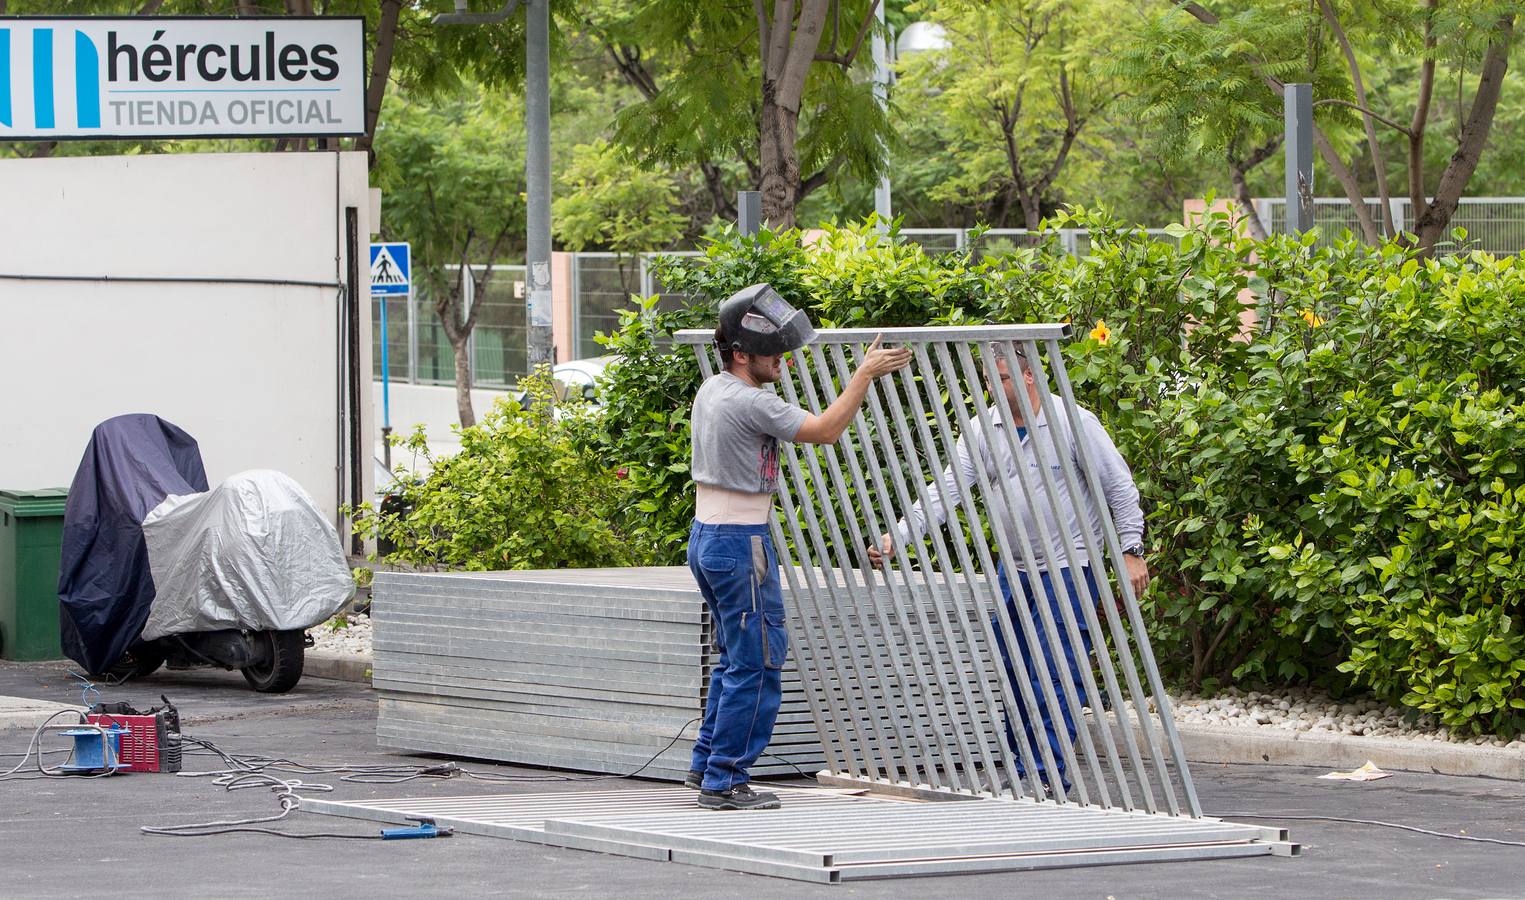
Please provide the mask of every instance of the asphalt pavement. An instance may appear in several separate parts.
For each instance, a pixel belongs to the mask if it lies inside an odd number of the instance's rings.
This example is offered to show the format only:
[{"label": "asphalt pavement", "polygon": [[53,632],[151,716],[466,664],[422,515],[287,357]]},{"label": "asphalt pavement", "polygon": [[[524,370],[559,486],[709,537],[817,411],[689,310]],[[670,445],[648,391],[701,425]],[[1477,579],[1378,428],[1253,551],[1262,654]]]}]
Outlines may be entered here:
[{"label": "asphalt pavement", "polygon": [[[1302,857],[1153,864],[898,880],[826,886],[467,835],[425,841],[291,840],[255,835],[174,838],[142,834],[138,827],[271,815],[279,810],[273,793],[259,789],[226,792],[206,779],[135,774],[99,779],[0,780],[0,897],[220,898],[273,897],[377,898],[542,897],[662,898],[931,897],[1391,897],[1525,897],[1525,848],[1459,841],[1364,825],[1269,818],[1255,824],[1283,824],[1303,847]],[[374,734],[376,696],[366,685],[309,678],[288,695],[255,695],[236,672],[161,672],[147,680],[101,689],[107,698],[147,707],[164,694],[181,709],[185,732],[236,753],[281,756],[315,764],[428,764],[440,760],[378,750]],[[1439,831],[1525,842],[1525,782],[1402,773],[1381,781],[1354,783],[1320,781],[1321,768],[1201,764],[1192,769],[1205,810],[1214,814],[1322,815],[1391,821]],[[509,786],[459,779],[386,785],[353,784],[316,774],[302,779],[335,786],[327,798],[343,800],[608,789],[630,781],[534,782]],[[0,695],[78,704],[79,686],[64,665],[0,663]],[[290,831],[374,832],[370,823],[297,812],[274,827]],[[0,727],[0,772],[13,766],[32,735],[29,729]],[[472,762],[471,769],[532,775],[543,771]],[[189,755],[187,770],[222,768],[214,756]]]}]

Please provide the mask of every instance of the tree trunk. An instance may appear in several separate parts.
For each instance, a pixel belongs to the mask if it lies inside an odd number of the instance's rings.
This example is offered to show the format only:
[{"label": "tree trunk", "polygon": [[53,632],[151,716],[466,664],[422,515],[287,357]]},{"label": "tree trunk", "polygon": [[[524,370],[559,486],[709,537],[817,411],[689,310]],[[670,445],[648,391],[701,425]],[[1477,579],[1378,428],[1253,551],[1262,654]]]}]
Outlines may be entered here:
[{"label": "tree trunk", "polygon": [[1272,157],[1283,143],[1284,137],[1278,134],[1255,148],[1244,159],[1236,158],[1231,151],[1227,159],[1230,171],[1234,197],[1242,211],[1242,215],[1251,237],[1257,240],[1264,240],[1267,236],[1267,232],[1257,212],[1247,184],[1247,173]]},{"label": "tree trunk", "polygon": [[375,166],[373,147],[376,127],[390,73],[402,0],[382,0],[380,20],[376,34],[370,74],[366,92],[365,135],[356,140],[355,149],[367,151],[369,166]]},{"label": "tree trunk", "polygon": [[1036,232],[1041,226],[1042,218],[1041,195],[1033,192],[1021,191],[1019,195],[1019,202],[1022,210],[1025,228],[1030,232]]},{"label": "tree trunk", "polygon": [[765,84],[760,133],[761,181],[762,218],[774,229],[779,230],[795,227],[795,209],[800,189],[801,178],[795,143],[797,136],[798,114],[777,104],[771,84]]},{"label": "tree trunk", "polygon": [[1442,174],[1433,200],[1423,211],[1413,229],[1418,237],[1420,247],[1428,254],[1444,234],[1468,181],[1476,168],[1490,132],[1509,60],[1514,14],[1502,16],[1498,23],[1498,32],[1489,43],[1482,67],[1478,86],[1456,150]]},{"label": "tree trunk", "polygon": [[471,395],[472,383],[469,353],[469,336],[463,336],[459,342],[453,341],[451,343],[455,358],[455,382],[457,407],[460,422],[463,427],[470,427],[476,424]]},{"label": "tree trunk", "polygon": [[1375,121],[1372,115],[1358,61],[1345,32],[1329,0],[1318,0],[1321,10],[1346,58],[1348,70],[1351,76],[1357,103],[1361,109],[1361,114],[1377,187],[1384,233],[1391,237],[1396,235],[1385,166],[1375,128]]},{"label": "tree trunk", "polygon": [[1234,197],[1238,205],[1241,216],[1245,223],[1250,237],[1258,241],[1266,240],[1268,234],[1256,210],[1254,202],[1247,184],[1245,167],[1236,160],[1230,159],[1229,164]]}]

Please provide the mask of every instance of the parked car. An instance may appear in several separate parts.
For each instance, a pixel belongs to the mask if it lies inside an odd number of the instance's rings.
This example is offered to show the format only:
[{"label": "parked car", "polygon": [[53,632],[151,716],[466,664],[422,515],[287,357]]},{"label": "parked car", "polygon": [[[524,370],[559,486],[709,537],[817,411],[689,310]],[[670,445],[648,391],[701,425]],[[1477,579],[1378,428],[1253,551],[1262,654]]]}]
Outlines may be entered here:
[{"label": "parked car", "polygon": [[[557,364],[552,368],[552,377],[565,388],[563,396],[567,398],[580,397],[596,408],[601,405],[598,393],[597,381],[607,368],[617,357],[612,354],[589,358],[569,361]],[[529,399],[527,392],[521,391],[515,396],[521,406],[526,405]]]}]

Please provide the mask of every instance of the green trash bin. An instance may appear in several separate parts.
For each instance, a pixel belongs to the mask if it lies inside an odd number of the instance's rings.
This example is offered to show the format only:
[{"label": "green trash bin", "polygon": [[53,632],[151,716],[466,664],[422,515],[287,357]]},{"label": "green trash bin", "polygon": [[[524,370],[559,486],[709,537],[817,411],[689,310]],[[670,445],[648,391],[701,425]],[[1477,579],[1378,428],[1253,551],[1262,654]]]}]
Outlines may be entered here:
[{"label": "green trash bin", "polygon": [[0,490],[0,658],[24,661],[61,658],[58,591],[62,537],[67,488],[35,490]]}]

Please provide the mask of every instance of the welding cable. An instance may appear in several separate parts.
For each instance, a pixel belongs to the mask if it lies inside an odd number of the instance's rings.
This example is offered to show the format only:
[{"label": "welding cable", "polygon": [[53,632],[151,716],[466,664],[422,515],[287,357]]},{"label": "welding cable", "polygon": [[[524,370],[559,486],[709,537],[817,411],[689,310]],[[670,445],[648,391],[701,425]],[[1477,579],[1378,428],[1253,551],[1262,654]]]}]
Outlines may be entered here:
[{"label": "welding cable", "polygon": [[[369,784],[397,784],[419,779],[444,779],[459,775],[491,783],[547,783],[588,782],[635,777],[648,768],[680,740],[689,727],[700,721],[702,717],[696,717],[685,722],[671,740],[637,768],[627,773],[585,776],[569,775],[526,775],[467,770],[452,763],[429,765],[359,765],[351,764],[313,765],[281,757],[232,754],[208,741],[188,735],[182,735],[182,741],[212,753],[224,761],[226,769],[202,772],[179,772],[179,777],[212,777],[215,783],[241,774],[273,772],[302,775],[337,775],[342,782]],[[321,789],[332,790],[331,786],[323,785]],[[239,783],[240,787],[253,785]]]},{"label": "welding cable", "polygon": [[1525,842],[1437,831],[1404,824],[1373,820],[1317,815],[1277,815],[1271,814],[1234,812],[1211,814],[1216,818],[1228,819],[1242,818],[1285,820],[1321,821],[1382,827],[1406,831],[1429,836],[1515,847],[1525,847]]},{"label": "welding cable", "polygon": [[302,798],[294,792],[297,786],[316,787],[296,781],[289,781],[257,773],[246,773],[239,778],[259,780],[261,786],[271,786],[279,791],[278,801],[282,812],[271,816],[237,820],[219,820],[210,822],[163,826],[140,826],[141,833],[173,837],[201,837],[225,834],[244,833],[257,834],[294,839],[310,839],[325,838],[375,840],[381,839],[381,834],[360,834],[333,832],[285,832],[261,826],[285,820],[299,805]]}]

